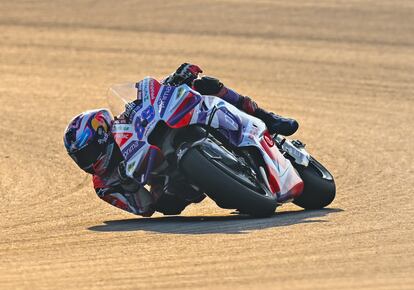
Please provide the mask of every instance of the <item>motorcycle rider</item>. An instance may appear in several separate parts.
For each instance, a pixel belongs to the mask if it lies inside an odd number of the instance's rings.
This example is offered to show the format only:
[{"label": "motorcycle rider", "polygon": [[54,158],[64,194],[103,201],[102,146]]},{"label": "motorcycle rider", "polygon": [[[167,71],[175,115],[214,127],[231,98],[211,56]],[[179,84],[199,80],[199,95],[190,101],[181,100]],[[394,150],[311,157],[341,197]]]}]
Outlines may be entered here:
[{"label": "motorcycle rider", "polygon": [[[96,193],[103,200],[119,208],[138,215],[150,216],[156,211],[166,214],[179,214],[187,205],[201,201],[206,197],[201,191],[186,184],[185,180],[157,178],[147,181],[151,188],[149,191],[135,180],[127,177],[123,157],[111,131],[113,120],[111,113],[105,109],[99,109],[84,112],[78,115],[70,122],[65,131],[64,138],[64,144],[69,155],[82,170],[93,175],[93,182]],[[215,95],[234,105],[241,110],[262,120],[266,125],[271,135],[276,133],[288,136],[294,133],[298,128],[298,124],[295,120],[282,117],[261,108],[247,96],[243,96],[225,86],[217,79],[210,77],[198,78],[202,70],[196,65],[184,63],[177,70],[161,82],[165,85],[175,86],[186,84],[203,95]]]}]

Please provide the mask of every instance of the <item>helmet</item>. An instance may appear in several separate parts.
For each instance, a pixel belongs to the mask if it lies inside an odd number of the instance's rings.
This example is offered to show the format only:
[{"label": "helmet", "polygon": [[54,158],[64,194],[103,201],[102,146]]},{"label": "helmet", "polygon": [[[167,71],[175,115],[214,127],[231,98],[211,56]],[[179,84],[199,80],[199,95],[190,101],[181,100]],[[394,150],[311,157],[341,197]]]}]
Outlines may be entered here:
[{"label": "helmet", "polygon": [[113,118],[108,109],[97,109],[84,112],[78,115],[70,122],[65,131],[64,136],[64,144],[68,153],[78,166],[86,172],[92,174],[103,175],[113,166],[116,160],[116,156],[121,154],[115,154],[119,149],[115,142],[110,130]]}]

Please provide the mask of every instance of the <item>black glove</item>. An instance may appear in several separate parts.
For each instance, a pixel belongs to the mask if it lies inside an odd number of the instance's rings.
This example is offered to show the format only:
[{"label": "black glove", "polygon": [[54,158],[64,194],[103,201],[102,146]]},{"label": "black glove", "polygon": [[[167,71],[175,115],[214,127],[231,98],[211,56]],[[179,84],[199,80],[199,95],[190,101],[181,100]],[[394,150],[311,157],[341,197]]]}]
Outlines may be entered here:
[{"label": "black glove", "polygon": [[193,83],[193,86],[196,91],[203,95],[217,95],[221,90],[224,86],[218,79],[211,77],[205,76],[200,79],[195,79]]},{"label": "black glove", "polygon": [[192,86],[192,82],[196,79],[197,79],[199,74],[203,72],[199,66],[187,63],[183,63],[176,71],[176,72],[169,76],[165,79],[164,83],[168,85],[177,86],[182,84],[186,84],[190,86]]},{"label": "black glove", "polygon": [[118,169],[118,175],[121,183],[126,184],[130,183],[134,180],[127,176],[126,171],[126,166],[125,161],[121,161],[118,166],[117,171]]}]

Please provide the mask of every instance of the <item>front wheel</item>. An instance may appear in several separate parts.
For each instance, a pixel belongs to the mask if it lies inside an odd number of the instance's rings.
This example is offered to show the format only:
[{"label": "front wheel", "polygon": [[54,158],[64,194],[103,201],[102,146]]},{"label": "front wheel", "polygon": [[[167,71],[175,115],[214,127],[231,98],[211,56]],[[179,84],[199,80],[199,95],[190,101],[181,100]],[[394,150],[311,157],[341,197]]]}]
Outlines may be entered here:
[{"label": "front wheel", "polygon": [[180,167],[187,177],[198,186],[205,190],[206,194],[216,202],[221,208],[238,209],[240,212],[245,213],[258,217],[266,217],[274,214],[277,204],[276,197],[269,193],[265,193],[261,188],[245,164],[242,164],[238,158],[226,149],[207,138],[206,141],[196,146],[189,148],[183,155],[180,160]]},{"label": "front wheel", "polygon": [[293,201],[293,203],[305,209],[319,209],[323,208],[327,206],[334,200],[336,192],[336,188],[335,183],[333,177],[327,169],[315,159],[311,156],[308,167],[306,167],[292,163],[298,172],[304,183],[304,189],[301,195]]}]

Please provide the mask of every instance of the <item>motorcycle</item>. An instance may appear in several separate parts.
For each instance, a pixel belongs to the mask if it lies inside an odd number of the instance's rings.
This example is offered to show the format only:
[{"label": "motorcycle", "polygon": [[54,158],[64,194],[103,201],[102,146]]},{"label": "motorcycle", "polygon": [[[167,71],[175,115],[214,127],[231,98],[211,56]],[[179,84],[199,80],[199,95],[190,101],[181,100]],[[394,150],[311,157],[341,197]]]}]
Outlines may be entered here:
[{"label": "motorcycle", "polygon": [[114,137],[124,157],[127,176],[134,179],[143,186],[152,178],[163,176],[167,182],[171,176],[180,176],[191,186],[204,192],[221,208],[232,209],[257,217],[267,217],[273,215],[277,207],[289,201],[305,209],[319,209],[327,206],[334,200],[336,191],[334,179],[328,170],[305,150],[305,145],[298,140],[290,140],[280,135],[271,136],[262,121],[241,111],[218,97],[201,95],[184,84],[176,87],[164,85],[151,78],[146,78],[138,83],[127,83],[112,86],[109,91],[110,108],[121,117],[115,118],[112,129]]}]

